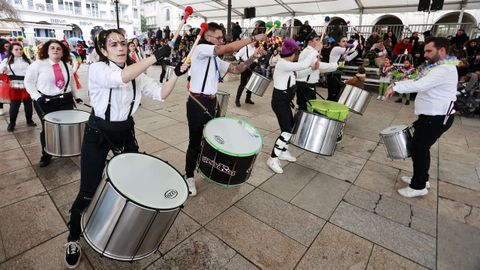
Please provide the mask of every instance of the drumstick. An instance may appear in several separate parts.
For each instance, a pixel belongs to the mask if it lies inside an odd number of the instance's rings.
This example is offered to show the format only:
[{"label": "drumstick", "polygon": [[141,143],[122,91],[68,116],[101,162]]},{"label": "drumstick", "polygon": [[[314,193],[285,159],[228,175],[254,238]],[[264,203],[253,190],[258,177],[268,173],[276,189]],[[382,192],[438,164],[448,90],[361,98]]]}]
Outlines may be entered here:
[{"label": "drumstick", "polygon": [[184,16],[182,20],[177,29],[173,38],[170,42],[170,46],[173,48],[176,40],[178,38],[179,34],[179,33],[183,27],[187,20],[189,16],[193,13],[193,8],[190,6],[186,6],[184,12]]},{"label": "drumstick", "polygon": [[324,25],[322,33],[320,40],[322,40],[323,43],[323,39],[326,33],[326,31],[330,21],[330,17],[328,16],[326,16],[324,20]]},{"label": "drumstick", "polygon": [[203,34],[208,28],[208,24],[206,23],[202,23],[200,29],[201,27],[199,34],[198,34],[196,39],[191,49],[184,62],[184,64],[185,64],[189,63],[191,56],[192,53],[198,44]]}]

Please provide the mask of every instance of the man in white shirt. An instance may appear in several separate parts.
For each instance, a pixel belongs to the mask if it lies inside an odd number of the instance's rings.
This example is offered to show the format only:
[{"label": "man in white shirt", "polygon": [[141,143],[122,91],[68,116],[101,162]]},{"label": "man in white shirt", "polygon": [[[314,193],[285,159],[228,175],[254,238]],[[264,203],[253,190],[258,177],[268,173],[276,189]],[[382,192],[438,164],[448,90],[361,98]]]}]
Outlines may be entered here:
[{"label": "man in white shirt", "polygon": [[[316,99],[316,84],[319,81],[320,73],[332,72],[336,70],[338,67],[337,63],[332,63],[320,62],[318,69],[314,70],[310,66],[306,69],[296,72],[297,77],[296,82],[297,87],[296,100],[299,109],[307,111],[307,107],[306,105],[308,100]],[[320,38],[313,29],[305,38],[305,44],[307,44],[304,50],[300,53],[298,61],[300,62],[305,59],[312,59],[313,62],[317,59],[322,48],[322,42]]]},{"label": "man in white shirt", "polygon": [[409,184],[409,186],[398,190],[399,194],[405,197],[414,197],[427,195],[430,186],[428,181],[429,177],[428,173],[430,165],[430,148],[438,139],[441,135],[451,127],[454,119],[453,115],[454,111],[453,107],[456,100],[456,92],[458,80],[455,61],[449,61],[448,56],[449,41],[445,38],[437,37],[432,37],[425,40],[425,58],[428,59],[428,64],[415,80],[407,80],[398,82],[388,87],[385,97],[389,97],[393,96],[394,92],[401,93],[418,93],[415,102],[415,113],[419,118],[413,123],[414,131],[411,147],[411,152],[413,164],[413,177],[402,176],[401,180]]},{"label": "man in white shirt", "polygon": [[[253,68],[253,64],[252,67],[248,69],[241,73],[240,83],[238,87],[237,92],[235,103],[237,107],[241,107],[240,99],[244,89],[250,78],[252,74],[252,72],[251,68]],[[247,61],[255,52],[256,48],[254,46],[255,42],[253,42],[243,47],[235,54],[235,58],[240,61],[243,62]],[[251,99],[252,92],[248,90],[247,91],[245,103],[251,104],[255,104],[254,103]]]},{"label": "man in white shirt", "polygon": [[264,52],[260,49],[253,53],[248,60],[237,65],[233,65],[219,58],[218,56],[237,51],[243,47],[255,41],[262,41],[266,39],[266,34],[259,34],[254,37],[232,42],[224,45],[223,42],[224,38],[222,28],[216,23],[208,23],[208,28],[205,32],[199,44],[193,51],[191,57],[191,68],[190,93],[187,103],[187,115],[189,130],[189,143],[186,155],[186,163],[185,167],[186,175],[186,179],[191,196],[195,196],[196,192],[194,172],[201,149],[201,142],[204,125],[210,120],[215,117],[216,101],[216,93],[218,89],[218,83],[221,82],[223,74],[227,72],[234,74],[239,74],[243,72]]}]

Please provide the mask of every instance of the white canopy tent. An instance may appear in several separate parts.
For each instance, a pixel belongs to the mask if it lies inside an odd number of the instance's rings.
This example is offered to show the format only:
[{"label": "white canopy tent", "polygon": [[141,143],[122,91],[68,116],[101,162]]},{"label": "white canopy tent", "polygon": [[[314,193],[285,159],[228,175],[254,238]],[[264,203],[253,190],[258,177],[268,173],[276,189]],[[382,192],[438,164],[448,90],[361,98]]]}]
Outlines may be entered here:
[{"label": "white canopy tent", "polygon": [[[408,12],[417,11],[417,8],[419,0],[309,0],[231,0],[232,7],[231,16],[236,19],[244,17],[244,8],[251,7],[256,7],[256,17],[281,16],[298,16],[318,14],[352,13],[357,14],[383,13],[394,12]],[[228,0],[165,0],[168,2],[182,9],[186,6],[191,6],[194,10],[197,16],[210,20],[223,19],[227,18]],[[444,0],[443,10],[480,9],[480,0]]]}]

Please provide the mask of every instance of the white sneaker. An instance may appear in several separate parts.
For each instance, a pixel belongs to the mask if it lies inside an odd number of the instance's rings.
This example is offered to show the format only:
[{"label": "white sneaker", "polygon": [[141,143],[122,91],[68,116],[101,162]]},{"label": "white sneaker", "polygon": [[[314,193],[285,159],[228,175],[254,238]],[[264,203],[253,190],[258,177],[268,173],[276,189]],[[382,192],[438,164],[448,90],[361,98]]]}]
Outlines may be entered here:
[{"label": "white sneaker", "polygon": [[[406,176],[401,176],[401,180],[405,183],[410,184],[411,182],[412,177]],[[426,188],[428,189],[430,188],[430,184],[428,180],[426,183]]]},{"label": "white sneaker", "polygon": [[281,166],[279,158],[275,158],[269,157],[268,161],[267,159],[267,164],[272,171],[279,174],[283,173],[283,170]]},{"label": "white sneaker", "polygon": [[0,116],[4,115],[4,112],[2,107],[0,110]]},{"label": "white sneaker", "polygon": [[404,197],[411,198],[420,196],[424,196],[428,194],[428,192],[427,188],[425,188],[421,190],[417,190],[413,189],[408,186],[406,187],[398,190],[398,192],[399,194]]},{"label": "white sneaker", "polygon": [[292,156],[290,152],[287,149],[286,151],[282,151],[278,157],[281,160],[285,160],[291,162],[295,162],[297,160],[296,157]]},{"label": "white sneaker", "polygon": [[378,95],[376,99],[379,100],[381,100],[382,96]]},{"label": "white sneaker", "polygon": [[383,102],[385,100],[385,96],[382,96],[381,99]]},{"label": "white sneaker", "polygon": [[195,179],[193,178],[187,178],[186,180],[188,187],[190,193],[189,196],[196,196],[197,192],[195,184]]}]

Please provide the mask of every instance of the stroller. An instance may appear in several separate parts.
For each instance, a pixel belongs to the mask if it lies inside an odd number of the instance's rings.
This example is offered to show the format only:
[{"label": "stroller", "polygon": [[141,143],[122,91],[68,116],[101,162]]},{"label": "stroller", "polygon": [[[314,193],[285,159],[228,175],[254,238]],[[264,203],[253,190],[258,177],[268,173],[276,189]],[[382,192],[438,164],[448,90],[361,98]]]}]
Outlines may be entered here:
[{"label": "stroller", "polygon": [[455,110],[459,111],[464,116],[472,117],[476,114],[480,114],[480,87],[477,75],[474,73],[467,74],[467,78],[464,83],[459,83],[457,89],[457,100],[455,103]]}]

